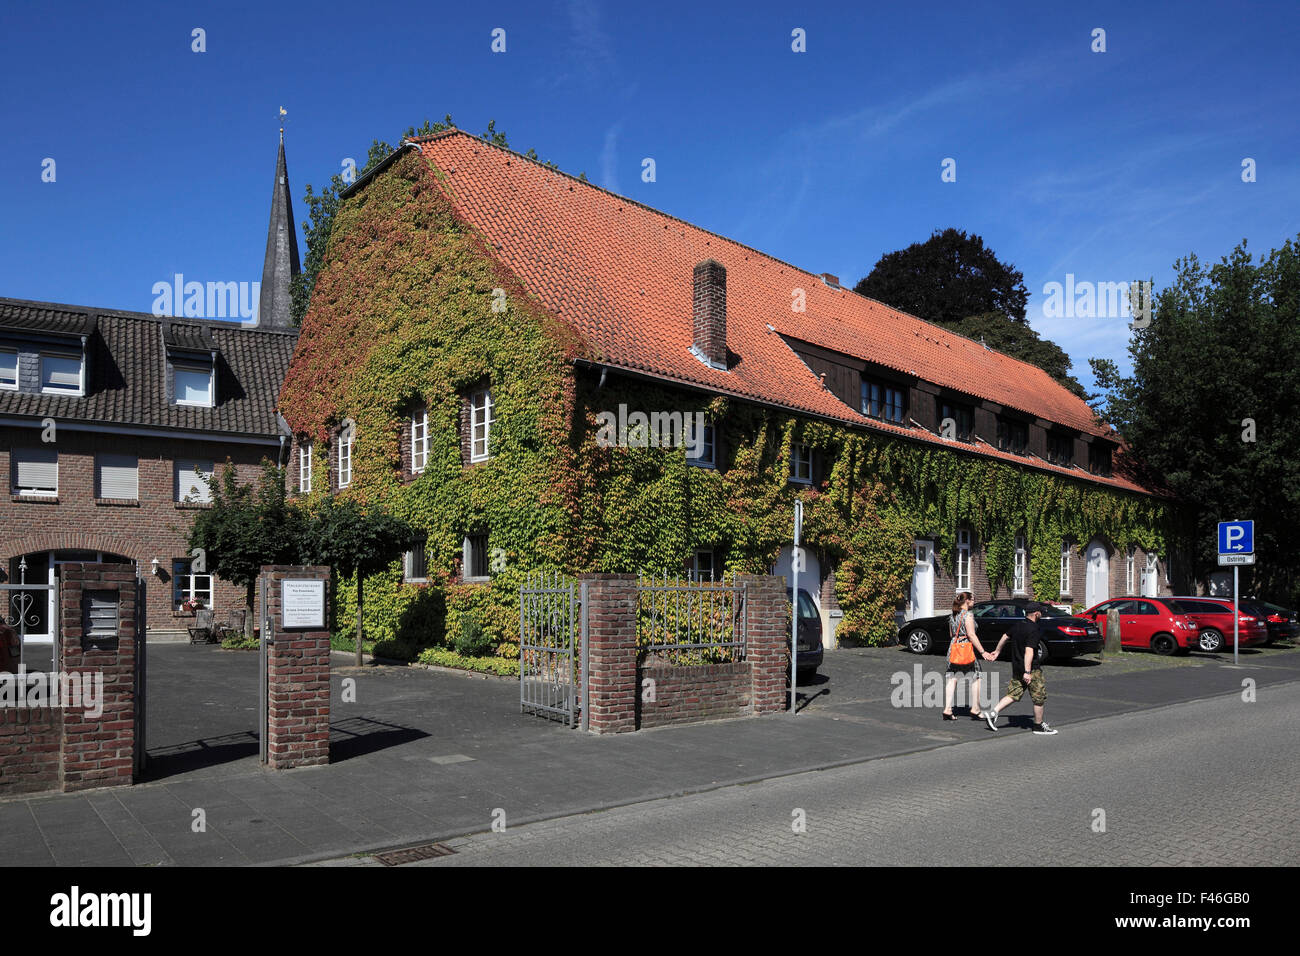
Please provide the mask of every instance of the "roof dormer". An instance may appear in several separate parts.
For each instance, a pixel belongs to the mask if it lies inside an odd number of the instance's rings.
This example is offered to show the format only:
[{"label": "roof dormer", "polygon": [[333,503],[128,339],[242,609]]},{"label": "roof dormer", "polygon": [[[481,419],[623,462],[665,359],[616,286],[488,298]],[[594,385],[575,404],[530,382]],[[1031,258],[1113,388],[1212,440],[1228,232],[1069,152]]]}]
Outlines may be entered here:
[{"label": "roof dormer", "polygon": [[166,378],[169,405],[204,407],[215,407],[217,403],[217,372],[218,350],[210,330],[206,326],[164,321],[162,328],[167,363]]}]

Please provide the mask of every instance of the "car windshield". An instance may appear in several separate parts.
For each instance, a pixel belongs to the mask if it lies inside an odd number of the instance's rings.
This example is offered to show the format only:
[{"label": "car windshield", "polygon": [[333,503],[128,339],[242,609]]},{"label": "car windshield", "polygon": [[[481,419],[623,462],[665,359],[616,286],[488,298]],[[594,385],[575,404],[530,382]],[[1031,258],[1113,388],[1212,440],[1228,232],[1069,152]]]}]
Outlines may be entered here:
[{"label": "car windshield", "polygon": [[[817,619],[819,616],[816,606],[809,594],[801,588],[799,595],[799,617],[802,619]],[[787,588],[787,594],[788,598],[792,598],[792,592]]]}]

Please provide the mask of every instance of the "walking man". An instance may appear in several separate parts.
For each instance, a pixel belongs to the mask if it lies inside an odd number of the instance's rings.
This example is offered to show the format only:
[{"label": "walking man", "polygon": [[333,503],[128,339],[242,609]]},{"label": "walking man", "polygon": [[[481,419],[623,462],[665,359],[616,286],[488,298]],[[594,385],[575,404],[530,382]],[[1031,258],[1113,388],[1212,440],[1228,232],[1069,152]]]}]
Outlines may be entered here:
[{"label": "walking man", "polygon": [[1012,679],[1007,693],[993,709],[985,711],[985,718],[991,731],[998,731],[997,723],[1000,712],[1011,704],[1020,700],[1027,687],[1033,706],[1034,718],[1033,733],[1040,735],[1053,735],[1057,733],[1044,719],[1046,695],[1045,682],[1038,658],[1039,631],[1037,623],[1042,614],[1041,609],[1027,609],[1026,618],[1012,623],[993,651],[984,654],[986,660],[995,662],[1008,639],[1012,642]]}]

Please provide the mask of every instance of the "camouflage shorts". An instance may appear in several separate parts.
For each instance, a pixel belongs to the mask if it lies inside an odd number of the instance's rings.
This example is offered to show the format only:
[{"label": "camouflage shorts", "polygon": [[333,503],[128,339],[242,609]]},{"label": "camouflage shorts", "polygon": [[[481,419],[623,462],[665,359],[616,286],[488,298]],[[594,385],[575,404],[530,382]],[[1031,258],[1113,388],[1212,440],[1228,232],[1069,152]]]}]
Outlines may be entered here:
[{"label": "camouflage shorts", "polygon": [[[1044,704],[1047,698],[1045,680],[1041,669],[1036,669],[1031,672],[1028,687],[1032,703],[1040,706]],[[1013,701],[1019,701],[1025,690],[1025,685],[1019,677],[1013,677],[1007,690],[1007,696]]]}]

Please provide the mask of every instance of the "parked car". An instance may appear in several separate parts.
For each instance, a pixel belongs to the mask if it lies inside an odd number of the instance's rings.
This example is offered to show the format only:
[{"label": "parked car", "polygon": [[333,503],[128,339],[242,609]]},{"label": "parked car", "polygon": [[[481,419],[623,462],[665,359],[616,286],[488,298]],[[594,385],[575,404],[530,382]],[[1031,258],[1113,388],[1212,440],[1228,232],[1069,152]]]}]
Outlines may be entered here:
[{"label": "parked car", "polygon": [[[1174,596],[1173,600],[1188,614],[1196,620],[1200,628],[1198,635],[1197,649],[1204,652],[1213,653],[1232,647],[1233,633],[1233,605],[1231,600],[1196,596]],[[1240,648],[1266,644],[1268,640],[1268,629],[1265,621],[1241,608],[1238,617]]]},{"label": "parked car", "polygon": [[[808,591],[800,587],[798,607],[798,637],[797,660],[799,679],[815,674],[823,662],[822,624],[819,612],[815,603]],[[793,601],[793,591],[787,587],[787,597]]]},{"label": "parked car", "polygon": [[[1030,610],[1039,610],[1044,613],[1037,623],[1040,633],[1038,654],[1041,661],[1062,659],[1100,651],[1103,643],[1100,631],[1094,622],[1073,615],[1054,606],[1026,599],[1003,599],[976,603],[972,608],[979,640],[986,649],[994,648],[1011,623],[1026,616]],[[950,641],[948,629],[949,614],[907,621],[899,630],[899,642],[916,654],[946,653]],[[999,656],[999,660],[1010,660],[1011,642],[1007,642]]]},{"label": "parked car", "polygon": [[1252,606],[1252,613],[1264,618],[1268,631],[1267,645],[1279,640],[1287,640],[1294,641],[1300,633],[1300,618],[1295,611],[1267,602],[1254,599],[1243,599],[1242,606],[1249,602]]},{"label": "parked car", "polygon": [[1200,630],[1197,620],[1188,614],[1180,603],[1164,598],[1138,597],[1126,597],[1102,601],[1079,615],[1094,621],[1105,638],[1109,611],[1119,611],[1121,646],[1127,649],[1148,648],[1161,655],[1189,652],[1197,646]]}]

